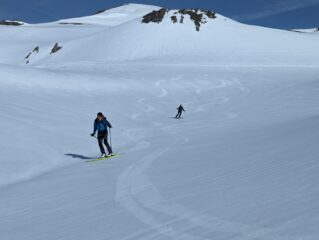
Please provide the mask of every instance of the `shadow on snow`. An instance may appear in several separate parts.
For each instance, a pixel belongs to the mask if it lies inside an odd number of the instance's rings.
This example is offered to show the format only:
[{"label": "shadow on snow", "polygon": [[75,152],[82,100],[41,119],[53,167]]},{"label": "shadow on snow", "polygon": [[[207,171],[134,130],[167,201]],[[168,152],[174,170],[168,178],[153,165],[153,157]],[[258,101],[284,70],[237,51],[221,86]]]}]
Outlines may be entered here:
[{"label": "shadow on snow", "polygon": [[67,153],[66,155],[65,153],[65,156],[69,156],[70,157],[79,159],[88,160],[92,159],[93,158],[89,157],[78,154]]}]

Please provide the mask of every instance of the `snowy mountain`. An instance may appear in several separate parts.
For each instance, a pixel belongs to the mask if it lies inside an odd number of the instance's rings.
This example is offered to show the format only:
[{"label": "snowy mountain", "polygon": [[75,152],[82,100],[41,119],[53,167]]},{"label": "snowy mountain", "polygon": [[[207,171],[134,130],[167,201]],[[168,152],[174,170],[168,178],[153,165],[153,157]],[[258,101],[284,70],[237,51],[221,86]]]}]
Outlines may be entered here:
[{"label": "snowy mountain", "polygon": [[[271,29],[242,24],[214,12],[202,10],[168,10],[160,7],[136,4],[130,4],[100,12],[95,15],[43,24],[0,25],[0,125],[0,226],[1,238],[13,240],[58,239],[64,240],[141,239],[178,239],[193,240],[212,239],[247,240],[317,240],[319,235],[318,145],[319,35]],[[86,162],[100,155],[96,139],[90,136],[96,114],[101,111],[106,114],[113,127],[109,133],[109,138],[118,157],[92,163]],[[181,119],[175,119],[176,109],[182,102],[186,111]]]},{"label": "snowy mountain", "polygon": [[63,24],[73,24],[71,23],[80,24],[88,24],[97,25],[112,26],[116,26],[130,21],[141,17],[154,10],[161,9],[156,6],[136,4],[127,4],[119,7],[106,10],[100,10],[95,14],[91,16],[61,20],[58,21],[58,23]]},{"label": "snowy mountain", "polygon": [[[217,14],[210,18],[206,13],[193,11],[163,10],[164,14],[159,22],[143,23],[143,17],[154,10],[160,12],[159,7],[134,4],[129,4],[94,15],[80,19],[74,19],[62,20],[54,23],[26,26],[22,29],[3,29],[9,32],[2,37],[3,41],[11,42],[6,37],[10,38],[12,32],[19,35],[11,44],[7,44],[6,51],[0,53],[0,61],[4,63],[29,63],[38,65],[45,64],[55,65],[63,63],[90,61],[101,61],[114,62],[131,61],[151,59],[161,59],[165,61],[179,62],[181,59],[192,62],[195,57],[199,61],[219,63],[240,62],[246,65],[246,60],[261,64],[270,63],[285,64],[287,60],[282,53],[291,56],[291,61],[298,61],[298,64],[304,64],[310,59],[307,55],[304,59],[303,52],[309,52],[316,61],[319,51],[317,38],[294,34],[296,33],[280,30],[276,30],[241,24]],[[64,49],[59,54],[53,55],[49,54],[55,43],[62,45]],[[40,48],[39,53],[25,62],[24,58],[36,47]]]},{"label": "snowy mountain", "polygon": [[25,24],[25,23],[21,21],[9,20],[2,20],[1,22],[0,20],[0,25],[7,26],[20,26],[24,24]]}]

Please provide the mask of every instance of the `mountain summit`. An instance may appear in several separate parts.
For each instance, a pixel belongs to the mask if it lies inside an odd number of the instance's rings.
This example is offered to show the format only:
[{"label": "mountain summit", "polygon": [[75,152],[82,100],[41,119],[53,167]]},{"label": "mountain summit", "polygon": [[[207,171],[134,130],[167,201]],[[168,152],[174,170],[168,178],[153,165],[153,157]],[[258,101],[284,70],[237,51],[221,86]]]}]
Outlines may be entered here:
[{"label": "mountain summit", "polygon": [[[287,64],[287,55],[290,61],[306,64],[310,57],[300,53],[307,52],[316,59],[319,52],[318,35],[312,36],[289,31],[279,30],[247,25],[237,22],[212,11],[195,9],[184,9],[168,10],[161,7],[137,4],[129,4],[104,11],[94,15],[80,18],[61,20],[53,23],[22,26],[17,30],[5,29],[9,35],[3,34],[1,38],[8,43],[6,49],[0,55],[0,61],[6,63],[24,63],[40,65],[51,64],[75,63],[85,61],[102,62],[142,61],[157,60],[167,62],[208,62],[216,64],[245,64],[252,61],[258,64]],[[10,44],[10,37],[11,31],[15,31],[16,36],[14,44]],[[59,51],[51,55],[52,49],[57,44],[61,47]],[[39,51],[29,56],[29,52],[38,47]],[[24,60],[24,56],[28,56],[28,61]]]},{"label": "mountain summit", "polygon": [[99,11],[94,15],[77,18],[59,20],[58,23],[69,23],[86,24],[97,25],[112,26],[116,26],[128,22],[137,18],[141,18],[144,15],[154,10],[159,10],[161,7],[150,5],[136,4],[128,4],[113,8]]}]

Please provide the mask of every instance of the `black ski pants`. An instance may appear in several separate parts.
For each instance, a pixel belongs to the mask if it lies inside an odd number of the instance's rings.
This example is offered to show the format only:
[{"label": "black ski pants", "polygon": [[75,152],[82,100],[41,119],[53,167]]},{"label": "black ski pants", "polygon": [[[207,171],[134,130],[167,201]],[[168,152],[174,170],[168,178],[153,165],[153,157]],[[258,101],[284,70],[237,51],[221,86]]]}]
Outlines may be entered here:
[{"label": "black ski pants", "polygon": [[175,118],[180,118],[182,113],[182,111],[178,111],[178,112]]},{"label": "black ski pants", "polygon": [[112,154],[113,152],[111,147],[108,142],[108,132],[106,131],[101,131],[99,132],[98,133],[98,142],[100,149],[101,153],[104,154],[105,154],[105,150],[103,146],[103,142],[107,148],[109,154]]}]

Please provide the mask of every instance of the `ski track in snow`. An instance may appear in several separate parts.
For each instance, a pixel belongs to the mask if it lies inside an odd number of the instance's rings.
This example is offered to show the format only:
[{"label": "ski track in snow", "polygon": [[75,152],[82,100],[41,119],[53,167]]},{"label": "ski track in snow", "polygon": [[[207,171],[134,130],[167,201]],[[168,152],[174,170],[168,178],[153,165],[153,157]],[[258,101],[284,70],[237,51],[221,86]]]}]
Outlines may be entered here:
[{"label": "ski track in snow", "polygon": [[156,97],[161,98],[163,98],[167,96],[168,94],[168,93],[167,89],[163,88],[160,87],[160,86],[163,81],[164,80],[158,80],[157,82],[156,80],[155,86],[161,89],[161,94]]},{"label": "ski track in snow", "polygon": [[[209,239],[207,238],[202,238],[183,233],[185,231],[193,229],[202,228],[211,233],[216,232],[239,235],[240,238],[244,237],[249,240],[252,239],[276,239],[273,237],[269,238],[263,237],[271,232],[269,229],[263,229],[224,220],[196,213],[175,202],[171,202],[163,197],[156,187],[151,181],[147,175],[148,169],[154,162],[170,149],[158,149],[148,156],[133,164],[126,168],[120,175],[117,182],[116,200],[121,204],[137,218],[142,222],[146,224],[152,229],[157,229],[157,234],[146,235],[145,231],[123,239],[133,239],[138,235],[140,239],[148,239],[153,238],[159,235],[165,235],[173,239],[198,240]],[[162,223],[153,212],[158,212],[169,216],[173,219]],[[188,227],[178,228],[174,228],[173,223],[184,222]],[[169,128],[165,128],[165,133],[170,133]],[[175,144],[180,141],[175,138]],[[236,237],[231,238],[236,240]],[[180,144],[186,144],[184,142]]]},{"label": "ski track in snow", "polygon": [[[181,205],[164,199],[158,190],[150,180],[147,175],[147,170],[152,163],[163,155],[168,150],[158,150],[142,159],[138,162],[130,166],[123,171],[118,179],[117,186],[116,200],[122,204],[125,208],[141,221],[148,225],[151,229],[157,229],[158,234],[163,234],[174,239],[184,239],[188,240],[197,239],[208,239],[206,238],[201,238],[187,234],[182,232],[194,228],[203,228],[211,232],[218,232],[240,234],[244,236],[248,239],[256,239],[257,237],[265,235],[266,230],[262,229],[256,229],[252,227],[215,218],[193,212],[187,209]],[[183,221],[189,222],[192,225],[187,229],[180,230],[170,226],[173,223]],[[171,216],[173,219],[168,222],[161,223],[161,221],[157,219],[155,214],[151,214],[154,211]],[[140,239],[149,239],[155,237],[154,235],[141,237]],[[269,239],[267,238],[258,238],[261,239]]]},{"label": "ski track in snow", "polygon": [[[233,239],[239,239],[256,240],[254,239],[267,240],[283,239],[290,240],[300,240],[275,233],[275,229],[262,228],[224,220],[211,216],[200,214],[191,210],[176,202],[164,198],[158,189],[152,182],[147,174],[149,168],[167,152],[171,150],[169,148],[163,149],[161,148],[126,168],[120,175],[117,182],[116,193],[116,200],[122,205],[138,219],[149,226],[148,229],[123,238],[128,240],[136,238],[148,240],[163,235],[173,239],[198,240],[208,240],[208,238],[204,238],[184,233],[192,229],[197,229],[201,228],[212,234],[217,232],[229,235]],[[179,135],[174,130],[177,124],[166,126],[158,122],[155,126],[162,126],[160,129],[173,140],[172,146],[188,144],[191,138]],[[240,82],[237,78],[232,81],[218,80],[220,84],[212,86],[204,91],[213,92],[221,88],[230,87],[235,88],[243,92],[248,91]],[[212,102],[195,109],[195,112],[206,111],[215,105],[228,103],[231,100],[226,96],[214,97]],[[155,107],[147,103],[152,101],[152,99],[141,98],[137,102],[147,108],[141,113],[135,113],[132,118],[135,120],[144,114],[154,111]],[[203,95],[202,89],[193,83],[182,81],[182,77],[177,77],[172,80],[191,87],[196,95]],[[133,149],[138,150],[150,148],[152,143],[144,141],[136,145]],[[169,216],[171,219],[164,222],[158,218],[156,212]],[[238,117],[238,113],[227,113],[226,118],[231,120]],[[163,94],[155,97],[161,98],[167,96],[169,92],[165,89],[161,89]],[[154,83],[157,88],[161,87],[162,79]],[[128,135],[132,140],[134,138],[131,133],[135,131],[130,131]],[[177,227],[176,223],[184,223],[183,227]],[[153,233],[150,229],[156,229],[158,233]]]},{"label": "ski track in snow", "polygon": [[155,110],[156,109],[152,106],[148,104],[147,104],[143,102],[147,99],[143,98],[140,98],[137,102],[143,106],[147,107],[146,108],[144,111],[145,113],[149,113]]},{"label": "ski track in snow", "polygon": [[[240,240],[243,236],[248,240],[258,239],[263,240],[277,239],[273,237],[264,237],[272,233],[270,229],[256,227],[228,221],[206,215],[196,213],[175,202],[165,199],[147,175],[148,168],[163,156],[163,155],[171,149],[163,149],[153,150],[153,153],[143,158],[137,162],[127,167],[120,175],[117,181],[116,200],[122,205],[138,219],[142,222],[148,225],[150,229],[156,229],[157,233],[155,234],[148,230],[143,231],[124,238],[128,240],[138,237],[139,239],[146,240],[158,237],[160,235],[165,235],[173,239],[198,240],[208,240],[208,238],[203,238],[183,233],[186,231],[201,228],[210,233],[218,232],[232,235],[232,239],[237,239],[236,234]],[[190,141],[190,137],[178,136],[173,130],[176,124],[168,126],[162,126],[161,130],[175,141],[170,146],[182,145],[186,144]],[[144,114],[154,111],[154,107],[146,103],[147,99],[142,98],[136,101],[147,108],[141,113],[135,113],[132,118],[135,120]],[[214,104],[222,103],[226,103],[231,100],[226,97],[217,97],[213,102],[203,106],[195,111],[207,111],[206,108]],[[151,142],[143,141],[135,146],[130,151],[144,150],[151,147]],[[190,86],[194,89],[195,94],[202,95],[202,89],[193,84],[177,80],[182,84]],[[234,87],[231,83],[221,80],[219,85],[209,88],[210,91],[228,86]],[[171,217],[169,221],[162,222],[154,212],[157,212]],[[134,129],[126,132],[127,137],[134,140]],[[174,227],[174,223],[180,223],[184,222],[187,228]],[[228,113],[227,118],[232,119],[238,116],[234,113]],[[161,81],[157,81],[155,86],[160,87]],[[159,98],[164,97],[160,94]],[[168,91],[163,89],[165,93]]]},{"label": "ski track in snow", "polygon": [[204,104],[202,104],[199,108],[198,106],[195,110],[195,112],[207,112],[209,108],[213,108],[215,106],[220,104],[220,103],[224,104],[229,102],[230,100],[229,98],[225,97],[213,97],[215,98],[211,98],[214,100],[208,103]]}]

